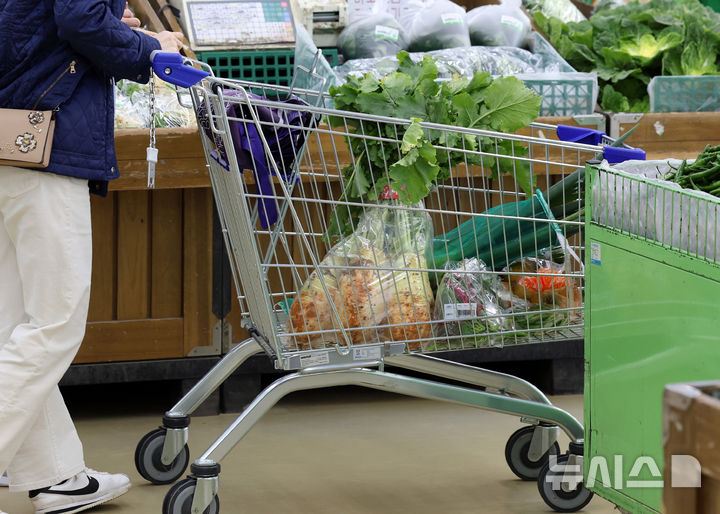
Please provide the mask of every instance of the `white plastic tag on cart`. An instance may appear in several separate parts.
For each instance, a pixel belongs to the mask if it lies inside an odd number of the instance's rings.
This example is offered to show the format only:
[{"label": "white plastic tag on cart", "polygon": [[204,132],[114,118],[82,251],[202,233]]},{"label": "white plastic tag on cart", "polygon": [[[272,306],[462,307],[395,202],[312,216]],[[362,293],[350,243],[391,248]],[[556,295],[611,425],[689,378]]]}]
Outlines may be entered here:
[{"label": "white plastic tag on cart", "polygon": [[148,175],[147,188],[154,188],[155,184],[155,169],[158,158],[158,149],[151,146],[147,148],[147,157],[146,157],[148,164]]}]

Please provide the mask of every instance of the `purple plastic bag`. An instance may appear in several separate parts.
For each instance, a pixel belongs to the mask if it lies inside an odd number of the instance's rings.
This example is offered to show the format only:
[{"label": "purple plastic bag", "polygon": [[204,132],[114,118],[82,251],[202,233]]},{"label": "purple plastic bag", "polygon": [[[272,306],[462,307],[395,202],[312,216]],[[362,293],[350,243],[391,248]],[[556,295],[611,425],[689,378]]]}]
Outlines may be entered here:
[{"label": "purple plastic bag", "polygon": [[[253,170],[259,196],[265,196],[260,199],[258,207],[262,227],[267,228],[277,221],[277,203],[273,193],[272,176],[274,172],[257,126],[254,122],[248,104],[232,101],[225,104],[228,118],[236,118],[229,121],[231,136],[239,168]],[[283,180],[288,180],[294,164],[305,142],[306,132],[313,122],[313,114],[305,110],[294,110],[292,106],[308,106],[305,102],[295,96],[291,96],[285,100],[271,99],[248,92],[247,96],[252,100],[265,100],[285,104],[283,107],[270,107],[251,104],[260,122],[262,133],[265,138]],[[215,142],[218,162],[227,168],[227,154],[221,138],[211,130],[208,116],[204,104],[198,110],[198,120],[207,135]],[[224,97],[235,97],[244,99],[244,93],[236,90],[223,90]]]}]

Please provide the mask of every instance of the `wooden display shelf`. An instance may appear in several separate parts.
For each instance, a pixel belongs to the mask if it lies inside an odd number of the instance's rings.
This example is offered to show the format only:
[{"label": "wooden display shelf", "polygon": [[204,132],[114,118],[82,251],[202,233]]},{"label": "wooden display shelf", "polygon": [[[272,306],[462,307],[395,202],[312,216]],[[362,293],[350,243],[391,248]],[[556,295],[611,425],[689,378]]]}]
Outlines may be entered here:
[{"label": "wooden display shelf", "polygon": [[709,144],[714,145],[720,144],[720,112],[694,112],[690,113],[653,113],[639,114],[625,113],[609,114],[609,136],[617,138],[637,124],[638,128],[625,142],[630,145],[645,150],[648,160],[675,158],[679,159],[694,158]]},{"label": "wooden display shelf", "polygon": [[110,192],[106,198],[91,196],[93,235],[93,263],[91,296],[86,337],[74,362],[100,362],[183,357],[192,354],[220,353],[213,345],[213,327],[219,322],[212,312],[212,234],[213,200],[199,138],[195,130],[177,129],[159,129],[157,139],[161,157],[158,167],[159,177],[154,190],[147,190],[145,151],[149,141],[147,130],[120,130],[116,132],[116,148],[122,177],[110,183]]}]

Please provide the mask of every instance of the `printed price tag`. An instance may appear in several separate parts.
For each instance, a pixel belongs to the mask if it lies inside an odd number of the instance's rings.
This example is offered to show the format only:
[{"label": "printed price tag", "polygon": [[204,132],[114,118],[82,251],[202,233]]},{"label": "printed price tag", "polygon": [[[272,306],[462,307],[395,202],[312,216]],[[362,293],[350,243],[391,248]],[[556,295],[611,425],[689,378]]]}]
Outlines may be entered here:
[{"label": "printed price tag", "polygon": [[444,320],[454,320],[462,318],[466,318],[475,317],[477,310],[477,303],[456,303],[452,304],[444,304]]},{"label": "printed price tag", "polygon": [[399,30],[394,28],[381,25],[376,25],[375,30],[375,36],[379,38],[383,38],[391,40],[397,42],[399,38]]},{"label": "printed price tag", "polygon": [[441,15],[442,22],[446,25],[451,24],[462,24],[463,22],[461,15],[457,13],[446,13]]}]

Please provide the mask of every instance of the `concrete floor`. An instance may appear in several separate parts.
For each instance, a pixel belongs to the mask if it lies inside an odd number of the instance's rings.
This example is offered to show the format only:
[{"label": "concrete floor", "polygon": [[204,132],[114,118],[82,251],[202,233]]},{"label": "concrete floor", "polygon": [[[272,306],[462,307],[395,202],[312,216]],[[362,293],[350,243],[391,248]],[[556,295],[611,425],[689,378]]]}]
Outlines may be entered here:
[{"label": "concrete floor", "polygon": [[[465,407],[352,388],[295,393],[276,405],[222,463],[219,495],[222,514],[416,514],[539,513],[550,512],[538,494],[536,483],[518,481],[504,462],[504,446],[509,435],[521,425],[516,418]],[[86,392],[93,388],[70,388],[65,394],[85,446],[87,466],[105,471],[124,472],[132,478],[133,488],[120,499],[91,511],[100,514],[160,514],[163,499],[170,486],[151,486],[134,470],[133,453],[139,438],[159,424],[162,412],[175,402],[161,387],[136,385],[101,390],[93,396]],[[195,458],[236,418],[233,414],[193,418],[190,430],[191,459]],[[0,489],[0,509],[12,514],[33,514],[25,494],[12,494]],[[582,396],[553,397],[553,402],[582,420]],[[597,514],[614,512],[614,506],[596,496],[584,512]],[[567,440],[562,439],[561,447],[566,450]]]}]

